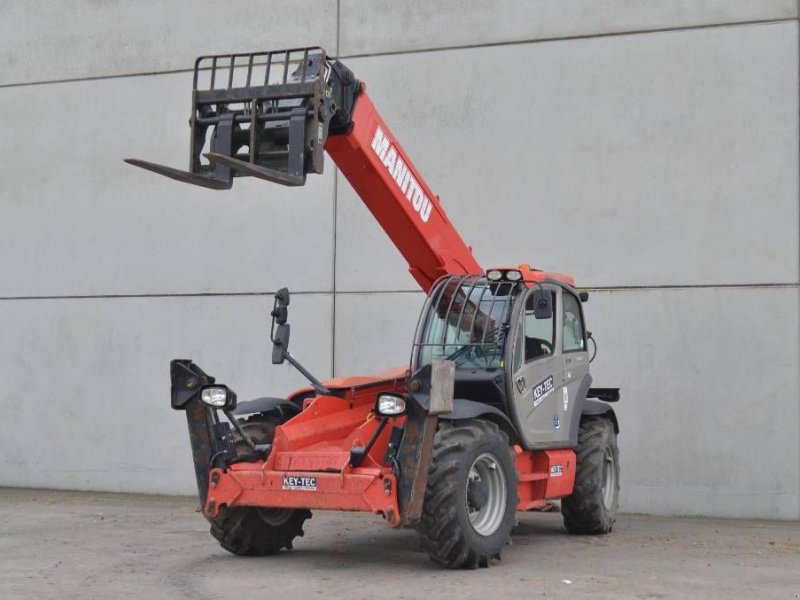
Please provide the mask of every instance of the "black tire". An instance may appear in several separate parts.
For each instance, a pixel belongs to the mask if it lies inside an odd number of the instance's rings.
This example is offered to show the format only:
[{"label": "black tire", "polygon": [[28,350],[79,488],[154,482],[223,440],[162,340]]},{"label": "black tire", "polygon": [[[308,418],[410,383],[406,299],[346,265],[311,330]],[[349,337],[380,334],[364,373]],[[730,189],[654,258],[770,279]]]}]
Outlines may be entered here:
[{"label": "black tire", "polygon": [[[303,522],[312,516],[311,511],[304,509],[291,509],[251,507],[222,507],[217,517],[211,520],[211,533],[224,549],[234,554],[246,556],[259,556],[276,554],[283,549],[291,550],[294,538],[303,536]],[[256,445],[272,443],[278,420],[262,415],[254,415],[246,419],[240,419],[239,423],[250,438]],[[237,453],[237,462],[251,461],[258,458],[249,446],[238,433],[234,431],[234,440]]]},{"label": "black tire", "polygon": [[611,531],[617,515],[619,488],[619,460],[615,429],[611,421],[602,417],[589,417],[582,420],[579,432],[575,483],[572,495],[563,499],[561,509],[566,529],[572,534],[587,535],[605,534]]},{"label": "black tire", "polygon": [[[275,429],[278,423],[278,420],[261,414],[257,414],[244,419],[237,419],[240,425],[252,442],[256,445],[271,444],[274,437]],[[231,462],[252,462],[260,458],[244,440],[237,430],[233,430],[233,436],[237,457]]]},{"label": "black tire", "polygon": [[248,507],[237,507],[230,509],[223,507],[211,524],[211,533],[225,550],[237,555],[248,556],[259,556],[276,554],[284,548],[291,550],[296,537],[304,535],[303,524],[306,519],[311,517],[311,511],[304,509],[275,509]]},{"label": "black tire", "polygon": [[492,422],[481,420],[469,420],[454,423],[441,422],[435,437],[419,531],[423,545],[432,560],[441,565],[451,568],[465,568],[488,567],[491,559],[500,557],[501,550],[508,542],[516,516],[518,477],[507,436]]}]

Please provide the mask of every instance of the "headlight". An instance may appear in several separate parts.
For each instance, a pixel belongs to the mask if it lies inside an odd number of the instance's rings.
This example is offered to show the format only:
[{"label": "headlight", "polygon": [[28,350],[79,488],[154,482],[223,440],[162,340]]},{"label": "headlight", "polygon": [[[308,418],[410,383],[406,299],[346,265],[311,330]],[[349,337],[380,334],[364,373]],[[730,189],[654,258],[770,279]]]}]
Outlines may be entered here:
[{"label": "headlight", "polygon": [[393,394],[383,393],[378,395],[375,410],[376,414],[386,417],[402,415],[406,409],[406,402],[403,396]]},{"label": "headlight", "polygon": [[231,390],[225,386],[213,386],[202,389],[200,397],[201,401],[209,406],[216,408],[220,408],[224,410],[233,410],[236,406],[236,394]]},{"label": "headlight", "polygon": [[518,281],[522,279],[522,275],[520,271],[514,270],[510,270],[506,272],[505,276],[508,281]]}]

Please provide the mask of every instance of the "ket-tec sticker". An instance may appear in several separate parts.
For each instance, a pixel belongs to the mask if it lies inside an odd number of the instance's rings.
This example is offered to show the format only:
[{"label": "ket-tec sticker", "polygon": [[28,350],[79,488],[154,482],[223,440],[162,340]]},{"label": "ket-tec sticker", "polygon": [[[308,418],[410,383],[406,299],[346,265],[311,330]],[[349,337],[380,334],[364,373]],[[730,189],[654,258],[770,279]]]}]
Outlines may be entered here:
[{"label": "ket-tec sticker", "polygon": [[552,393],[554,389],[553,376],[551,375],[545,380],[533,387],[533,406],[535,407],[539,405],[546,397]]},{"label": "ket-tec sticker", "polygon": [[552,419],[552,425],[553,429],[560,429],[560,418],[559,413],[554,413]]},{"label": "ket-tec sticker", "polygon": [[550,468],[550,477],[561,477],[563,473],[563,469],[562,465],[558,464],[556,465],[552,465]]},{"label": "ket-tec sticker", "polygon": [[316,491],[317,487],[317,477],[285,476],[284,476],[282,488],[283,490],[304,491]]},{"label": "ket-tec sticker", "polygon": [[563,388],[563,409],[565,412],[568,410],[569,402],[569,393],[566,384]]}]

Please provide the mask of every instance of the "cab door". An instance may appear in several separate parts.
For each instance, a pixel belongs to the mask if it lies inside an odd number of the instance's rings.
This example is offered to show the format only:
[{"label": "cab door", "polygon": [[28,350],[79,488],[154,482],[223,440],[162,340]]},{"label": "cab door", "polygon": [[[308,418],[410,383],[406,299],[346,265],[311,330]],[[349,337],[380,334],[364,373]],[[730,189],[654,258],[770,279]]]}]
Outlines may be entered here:
[{"label": "cab door", "polygon": [[[569,434],[571,430],[576,436],[580,414],[576,414],[575,410],[578,404],[577,397],[581,392],[582,386],[584,396],[591,382],[589,375],[589,356],[585,325],[580,298],[567,289],[562,288],[560,305],[561,313],[559,321],[560,327],[559,345],[563,360],[561,399],[562,417],[561,430],[565,435],[564,440],[569,441]],[[577,438],[572,440],[577,443]]]},{"label": "cab door", "polygon": [[561,290],[557,285],[543,284],[544,288],[551,294],[552,317],[545,319],[537,319],[534,314],[532,298],[533,289],[528,290],[516,318],[510,385],[510,413],[527,448],[562,446],[569,439],[568,423],[564,417],[562,388],[565,382],[564,354],[561,350],[561,329],[558,325],[561,321],[560,310]]}]

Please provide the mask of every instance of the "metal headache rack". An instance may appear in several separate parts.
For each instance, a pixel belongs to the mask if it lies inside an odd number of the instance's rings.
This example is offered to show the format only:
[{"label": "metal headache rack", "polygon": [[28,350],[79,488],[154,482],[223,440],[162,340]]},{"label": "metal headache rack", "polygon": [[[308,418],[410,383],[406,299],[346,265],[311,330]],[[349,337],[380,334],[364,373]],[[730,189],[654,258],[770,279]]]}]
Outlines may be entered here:
[{"label": "metal headache rack", "polygon": [[504,341],[513,292],[519,283],[506,281],[492,282],[482,275],[454,275],[441,279],[430,295],[418,323],[418,328],[424,328],[423,334],[414,336],[419,341],[414,344],[413,356],[421,356],[421,350],[432,356],[445,357],[466,346],[501,346]]},{"label": "metal headache rack", "polygon": [[190,163],[188,172],[136,159],[127,159],[129,163],[181,181],[213,189],[230,189],[234,176],[253,176],[290,186],[304,185],[306,173],[323,173],[324,145],[330,120],[337,108],[331,97],[328,82],[330,68],[325,51],[319,46],[275,51],[202,56],[195,60],[190,125]]}]

